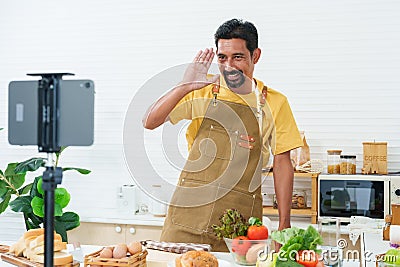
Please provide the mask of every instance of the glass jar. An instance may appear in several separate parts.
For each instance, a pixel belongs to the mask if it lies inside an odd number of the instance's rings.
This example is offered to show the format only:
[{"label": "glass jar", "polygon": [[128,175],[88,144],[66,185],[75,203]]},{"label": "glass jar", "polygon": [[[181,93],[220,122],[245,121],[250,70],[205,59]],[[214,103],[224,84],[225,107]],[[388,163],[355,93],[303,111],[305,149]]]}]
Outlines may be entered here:
[{"label": "glass jar", "polygon": [[355,174],[356,172],[356,156],[354,155],[341,155],[340,158],[341,161],[340,166],[340,174]]},{"label": "glass jar", "polygon": [[[307,208],[307,200],[306,191],[304,190],[293,190],[292,199],[292,203],[291,208],[294,209],[300,209]],[[273,208],[276,209],[278,208],[278,205],[275,193],[273,196]]]},{"label": "glass jar", "polygon": [[327,173],[330,174],[339,174],[340,172],[340,157],[342,150],[327,150]]}]

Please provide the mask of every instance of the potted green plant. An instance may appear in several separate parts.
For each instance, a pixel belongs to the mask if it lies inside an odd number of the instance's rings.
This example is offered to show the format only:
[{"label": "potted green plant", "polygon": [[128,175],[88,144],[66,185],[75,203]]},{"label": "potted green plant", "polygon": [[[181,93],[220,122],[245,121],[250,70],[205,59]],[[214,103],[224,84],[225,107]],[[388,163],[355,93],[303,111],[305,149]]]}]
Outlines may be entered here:
[{"label": "potted green plant", "polygon": [[[32,183],[25,184],[25,177],[28,172],[34,172],[45,165],[45,158],[35,157],[21,162],[9,163],[4,172],[0,169],[0,214],[4,212],[8,206],[15,212],[23,212],[26,230],[43,227],[44,219],[44,192],[42,188],[42,176],[37,176]],[[63,241],[67,242],[67,231],[75,228],[80,225],[80,220],[77,213],[69,211],[63,212],[70,200],[70,195],[65,188],[59,187],[55,189],[55,218],[54,225],[55,231],[62,236]],[[85,175],[91,172],[85,169],[72,167],[62,168],[63,172],[68,171],[75,171]],[[56,153],[56,159],[54,164],[57,168],[61,153],[65,148],[64,146],[59,153]]]}]

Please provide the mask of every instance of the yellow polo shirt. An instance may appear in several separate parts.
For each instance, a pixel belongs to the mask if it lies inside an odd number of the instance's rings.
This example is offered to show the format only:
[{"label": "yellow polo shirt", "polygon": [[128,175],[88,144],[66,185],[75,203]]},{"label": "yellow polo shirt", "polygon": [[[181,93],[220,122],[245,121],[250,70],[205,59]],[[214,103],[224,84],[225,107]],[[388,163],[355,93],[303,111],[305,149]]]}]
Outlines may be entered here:
[{"label": "yellow polo shirt", "polygon": [[[304,145],[298,129],[289,104],[287,98],[282,94],[275,90],[268,87],[266,103],[263,108],[263,145],[262,149],[263,155],[263,167],[269,166],[270,147],[274,156]],[[188,127],[186,134],[186,138],[188,143],[188,149],[190,150],[207,108],[213,98],[212,89],[213,85],[209,85],[197,90],[193,91],[182,98],[169,115],[169,119],[173,125],[184,119],[192,121]],[[249,94],[241,95],[233,92],[226,86],[225,82],[221,76],[220,83],[220,87],[218,99],[251,106],[257,108],[257,100],[256,96],[253,92]],[[255,79],[256,83],[256,88],[261,92],[264,86],[263,82]]]}]

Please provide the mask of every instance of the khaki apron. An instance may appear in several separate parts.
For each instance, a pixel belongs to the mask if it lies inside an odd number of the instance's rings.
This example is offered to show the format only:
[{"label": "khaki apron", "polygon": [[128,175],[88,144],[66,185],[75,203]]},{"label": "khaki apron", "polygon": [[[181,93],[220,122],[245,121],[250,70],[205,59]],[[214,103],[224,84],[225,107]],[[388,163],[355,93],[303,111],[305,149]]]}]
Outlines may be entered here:
[{"label": "khaki apron", "polygon": [[[217,239],[211,227],[214,224],[220,225],[219,219],[226,209],[232,208],[236,209],[247,219],[252,216],[262,218],[261,171],[262,166],[260,129],[257,117],[257,110],[248,106],[215,99],[209,105],[190,152],[185,167],[180,176],[178,186],[173,195],[161,236],[160,241],[176,242],[203,243],[212,245],[212,251],[228,251],[224,241]],[[266,86],[263,91],[266,97]]]}]

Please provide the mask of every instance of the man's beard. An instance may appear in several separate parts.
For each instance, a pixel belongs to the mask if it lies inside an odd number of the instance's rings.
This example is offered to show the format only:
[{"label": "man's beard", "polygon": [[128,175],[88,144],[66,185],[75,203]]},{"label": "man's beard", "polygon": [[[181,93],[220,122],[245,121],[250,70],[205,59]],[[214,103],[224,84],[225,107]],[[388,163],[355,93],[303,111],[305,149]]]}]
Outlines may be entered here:
[{"label": "man's beard", "polygon": [[235,89],[241,87],[245,82],[245,76],[242,71],[238,70],[226,71],[224,69],[223,74],[224,78],[226,83],[229,88],[233,88]]}]

